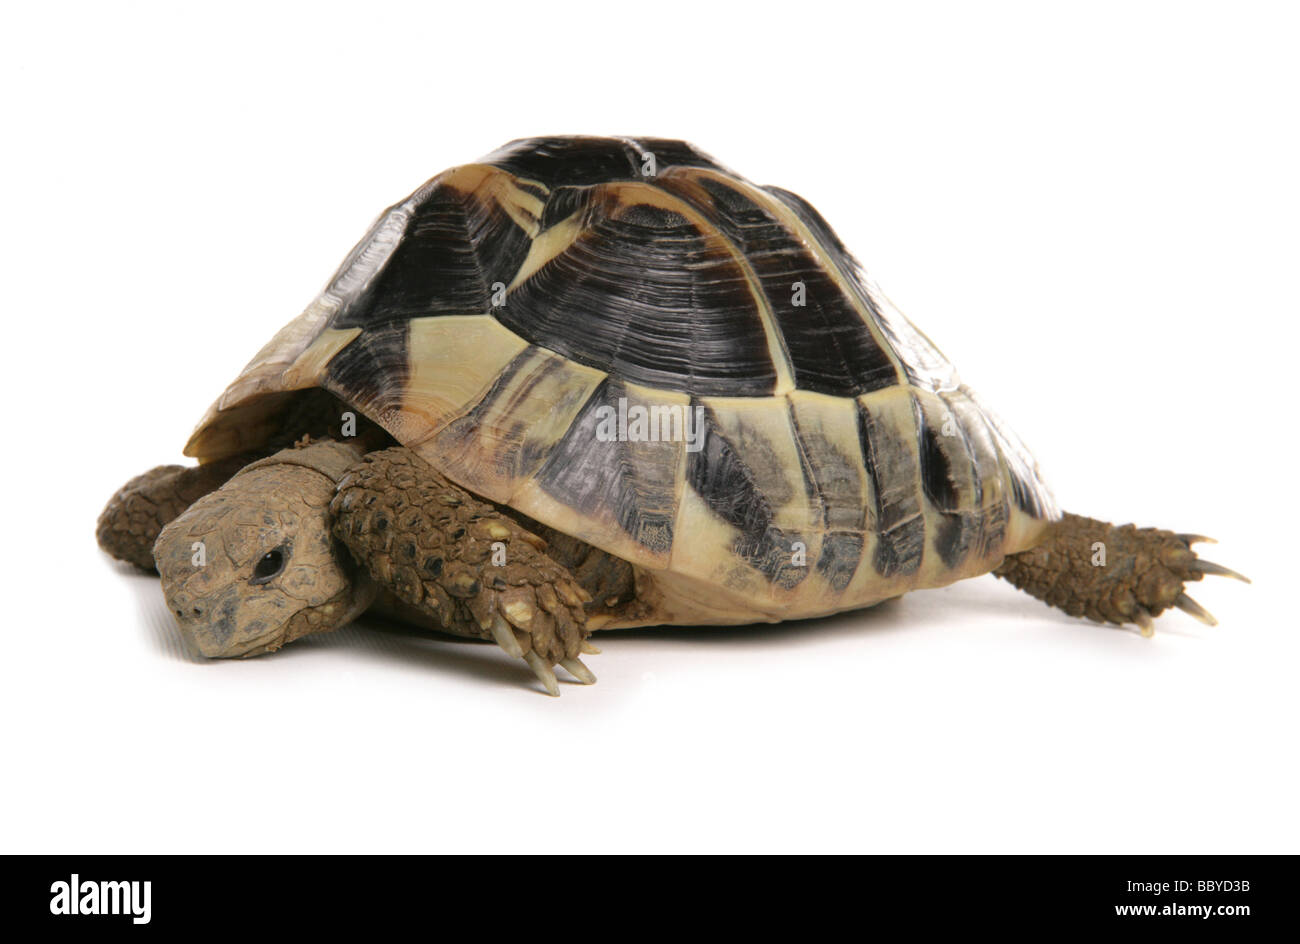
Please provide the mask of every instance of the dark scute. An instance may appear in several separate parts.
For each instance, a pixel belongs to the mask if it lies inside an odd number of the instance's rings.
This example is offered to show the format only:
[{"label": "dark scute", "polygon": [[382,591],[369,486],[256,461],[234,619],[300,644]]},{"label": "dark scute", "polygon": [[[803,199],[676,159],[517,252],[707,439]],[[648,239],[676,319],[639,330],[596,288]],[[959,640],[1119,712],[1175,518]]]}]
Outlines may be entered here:
[{"label": "dark scute", "polygon": [[828,252],[839,270],[853,287],[855,295],[881,330],[883,336],[892,347],[899,360],[905,379],[914,386],[923,387],[928,385],[928,375],[923,368],[927,362],[944,361],[943,356],[926,341],[926,351],[910,350],[908,338],[898,338],[889,324],[881,320],[878,304],[867,288],[859,264],[822,215],[806,200],[797,194],[774,186],[765,186],[765,190],[771,193],[791,208]]},{"label": "dark scute", "polygon": [[[758,489],[748,468],[737,452],[719,431],[711,411],[706,410],[700,449],[687,455],[687,480],[711,510],[746,536],[760,536],[771,526],[772,514],[767,499]],[[692,402],[692,409],[699,405]]]},{"label": "dark scute", "polygon": [[707,246],[704,236],[680,214],[650,205],[615,206],[595,213],[576,242],[513,291],[506,305],[493,313],[504,326],[534,344],[637,384],[705,396],[760,396],[770,394],[776,379],[758,309],[741,270],[727,252]]},{"label": "dark scute", "polygon": [[677,166],[718,168],[719,166],[714,159],[687,142],[673,139],[643,138],[634,139],[642,151],[652,153],[655,159],[656,170],[660,172],[666,167]]},{"label": "dark scute", "polygon": [[591,194],[590,188],[580,187],[563,187],[552,192],[546,202],[540,221],[541,228],[545,230],[583,210],[588,204]]},{"label": "dark scute", "polygon": [[839,257],[851,257],[845,245],[816,208],[804,198],[797,194],[779,187],[769,185],[762,188],[775,196],[792,209],[801,220],[813,233],[822,245]]},{"label": "dark scute", "polygon": [[[687,455],[686,480],[710,510],[739,531],[732,549],[772,582],[787,588],[797,585],[806,575],[806,567],[793,565],[793,543],[804,539],[800,535],[788,534],[774,525],[770,502],[758,487],[740,452],[722,435],[711,412],[706,407],[700,449]],[[701,405],[692,400],[691,409]]]},{"label": "dark scute", "polygon": [[1008,470],[1011,481],[1013,498],[1017,506],[1027,514],[1034,518],[1041,519],[1047,517],[1047,511],[1039,496],[1038,486],[1034,483],[1026,480],[1021,470],[1010,463]]},{"label": "dark scute", "polygon": [[792,407],[790,412],[791,422],[799,447],[802,470],[809,499],[821,508],[822,523],[827,531],[817,564],[818,571],[837,592],[847,587],[858,567],[864,543],[862,533],[866,526],[866,501],[859,484],[858,467],[861,462],[860,454],[846,455],[822,435],[805,428],[800,424],[797,411]]},{"label": "dark scute", "polygon": [[862,462],[861,453],[846,454],[820,434],[812,432],[799,423],[797,411],[791,411],[792,425],[798,442],[805,480],[811,499],[821,507],[823,523],[830,530],[863,531],[866,526],[866,497],[862,492],[859,481],[859,470]]},{"label": "dark scute", "polygon": [[943,512],[940,517],[934,537],[936,547],[941,558],[947,567],[953,568],[959,565],[980,542],[984,525],[982,512]]},{"label": "dark scute", "polygon": [[867,472],[874,496],[878,541],[873,564],[880,574],[890,577],[914,573],[919,569],[924,551],[925,523],[914,482],[917,461],[914,446],[884,423],[877,421],[866,407],[859,403],[858,416],[859,436]]},{"label": "dark scute", "polygon": [[597,387],[565,435],[551,451],[535,478],[542,489],[556,500],[582,514],[601,519],[612,516],[629,536],[655,553],[668,553],[673,542],[673,520],[676,506],[674,490],[675,471],[669,464],[635,463],[632,450],[680,448],[680,444],[603,441],[597,438],[601,406],[617,407],[618,398],[626,396],[625,387],[615,378],[608,378]]},{"label": "dark scute", "polygon": [[[856,309],[804,245],[773,216],[734,187],[707,178],[699,182],[712,198],[712,206],[703,208],[715,219],[721,232],[742,251],[761,284],[778,323],[793,367],[797,387],[829,395],[851,397],[898,384],[898,373],[888,353],[880,347]],[[804,307],[793,305],[793,285],[798,282],[805,284]],[[684,197],[687,189],[666,183]]]},{"label": "dark scute", "polygon": [[940,439],[941,432],[929,423],[920,405],[914,400],[914,412],[916,417],[922,486],[928,498],[937,509],[947,511],[959,509],[960,497],[954,478],[954,471]]},{"label": "dark scute", "polygon": [[889,577],[912,574],[919,568],[924,550],[924,520],[918,517],[902,522],[894,527],[879,533],[877,547],[872,564],[882,576]]},{"label": "dark scute", "polygon": [[927,415],[919,400],[914,397],[913,403],[918,433],[918,442],[922,487],[929,501],[941,515],[934,537],[936,547],[946,566],[957,567],[973,549],[984,544],[985,517],[981,511],[962,507],[958,481],[960,477],[970,484],[977,508],[982,502],[982,487],[972,447],[955,414],[948,414],[952,424],[952,435],[943,435],[942,425],[936,428],[935,419]]},{"label": "dark scute", "polygon": [[491,287],[494,282],[509,284],[532,245],[528,236],[494,201],[443,186],[435,189],[413,212],[398,246],[364,291],[336,316],[333,327],[368,327],[425,316],[474,314],[487,311],[491,303]]},{"label": "dark scute", "polygon": [[500,167],[518,176],[540,181],[550,187],[591,184],[615,180],[625,180],[640,176],[639,164],[634,164],[632,151],[625,142],[615,139],[571,137],[541,137],[512,142],[484,158],[483,162]]},{"label": "dark scute", "polygon": [[389,323],[362,333],[331,360],[326,371],[324,386],[350,404],[372,416],[378,411],[399,405],[409,382],[410,369],[408,348],[409,326],[407,322]]},{"label": "dark scute", "polygon": [[1004,543],[1010,505],[1005,497],[991,504],[986,501],[982,480],[985,474],[1000,474],[997,454],[977,449],[968,424],[984,422],[982,416],[966,401],[957,401],[950,395],[940,395],[949,413],[953,418],[963,454],[970,465],[975,502],[981,509],[971,526],[979,529],[973,540],[976,555],[981,559],[989,557],[998,552]]},{"label": "dark scute", "polygon": [[573,185],[586,185],[621,180],[643,179],[641,150],[654,153],[656,172],[675,165],[698,166],[715,166],[713,161],[686,142],[668,139],[648,138],[628,140],[613,138],[570,136],[552,136],[523,139],[511,142],[484,158],[483,162],[505,169],[519,176],[540,181],[552,188]]},{"label": "dark scute", "polygon": [[831,532],[826,534],[817,564],[817,571],[829,584],[835,592],[842,592],[849,585],[859,565],[864,544],[863,535],[859,532]]}]

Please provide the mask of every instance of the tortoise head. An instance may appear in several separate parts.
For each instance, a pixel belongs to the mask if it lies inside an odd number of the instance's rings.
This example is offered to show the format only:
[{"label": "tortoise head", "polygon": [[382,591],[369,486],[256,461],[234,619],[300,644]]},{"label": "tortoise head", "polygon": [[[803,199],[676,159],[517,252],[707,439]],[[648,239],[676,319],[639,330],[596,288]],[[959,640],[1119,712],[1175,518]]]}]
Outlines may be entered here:
[{"label": "tortoise head", "polygon": [[166,601],[190,644],[209,658],[254,655],[273,650],[306,634],[337,629],[358,615],[370,601],[369,581],[359,581],[351,557],[331,538],[329,504],[334,493],[337,462],[322,462],[311,453],[337,444],[325,443],[299,450],[287,450],[245,468],[220,489],[201,498],[163,529],[153,549]]}]

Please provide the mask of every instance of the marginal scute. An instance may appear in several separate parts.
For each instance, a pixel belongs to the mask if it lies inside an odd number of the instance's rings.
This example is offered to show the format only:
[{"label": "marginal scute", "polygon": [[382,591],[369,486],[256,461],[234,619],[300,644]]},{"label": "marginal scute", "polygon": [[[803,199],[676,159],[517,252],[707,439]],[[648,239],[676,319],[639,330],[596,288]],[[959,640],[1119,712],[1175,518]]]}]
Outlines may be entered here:
[{"label": "marginal scute", "polygon": [[777,586],[788,590],[807,577],[807,563],[799,561],[799,548],[808,549],[808,536],[816,509],[810,505],[804,492],[797,447],[781,400],[695,400],[692,405],[704,407],[701,447],[687,454],[686,481],[713,513],[737,531],[730,550]]},{"label": "marginal scute", "polygon": [[[534,476],[535,484],[551,499],[576,514],[618,529],[615,539],[631,541],[651,557],[666,559],[672,548],[677,481],[686,443],[674,436],[674,415],[681,416],[684,431],[687,397],[639,387],[611,376],[602,381],[589,397],[564,437],[558,442]],[[643,424],[640,432],[633,427],[634,422]]]},{"label": "marginal scute", "polygon": [[859,438],[875,504],[876,542],[873,563],[876,570],[884,578],[915,573],[920,568],[925,548],[926,522],[922,507],[915,428],[910,397],[904,389],[895,389],[872,397],[859,399]]},{"label": "marginal scute", "polygon": [[1056,520],[1062,515],[1052,495],[1038,474],[1035,460],[1016,434],[968,388],[963,387],[962,392],[978,411],[981,423],[993,438],[1011,486],[1012,496],[1017,507],[1029,518],[1042,521]]},{"label": "marginal scute", "polygon": [[914,394],[913,403],[918,439],[917,445],[923,493],[936,520],[931,532],[933,546],[947,567],[955,568],[978,546],[983,528],[982,497],[977,471],[953,416],[944,407],[943,401],[930,394]]},{"label": "marginal scute", "polygon": [[972,465],[974,479],[972,490],[978,498],[982,524],[976,555],[981,560],[994,558],[1004,553],[1011,508],[1006,496],[1007,487],[997,448],[978,410],[964,392],[964,388],[937,395],[942,407],[941,432],[951,423]]},{"label": "marginal scute", "polygon": [[817,558],[816,570],[835,593],[844,592],[861,563],[865,534],[874,528],[874,520],[869,516],[871,489],[865,470],[858,435],[856,404],[854,400],[795,390],[788,397],[791,421],[801,457],[801,467],[812,504],[819,510],[823,544]]},{"label": "marginal scute", "polygon": [[520,487],[537,473],[569,431],[606,375],[535,346],[527,346],[502,370],[482,397],[445,425],[420,451],[436,457],[449,476],[459,481],[473,481],[480,495],[498,503],[509,504]]}]

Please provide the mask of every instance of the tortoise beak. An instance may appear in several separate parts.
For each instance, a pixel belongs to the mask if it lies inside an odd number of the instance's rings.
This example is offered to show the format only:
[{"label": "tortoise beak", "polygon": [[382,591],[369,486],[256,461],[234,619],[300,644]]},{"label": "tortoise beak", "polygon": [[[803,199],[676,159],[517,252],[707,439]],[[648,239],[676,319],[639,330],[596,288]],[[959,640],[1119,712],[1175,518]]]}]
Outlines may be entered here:
[{"label": "tortoise beak", "polygon": [[179,587],[166,595],[167,605],[175,617],[187,645],[209,659],[244,654],[232,650],[236,627],[236,616],[239,605],[236,587],[231,587],[213,597],[196,598]]},{"label": "tortoise beak", "polygon": [[211,659],[245,655],[266,641],[259,638],[269,627],[260,621],[241,626],[241,583],[233,579],[219,560],[225,553],[216,536],[208,537],[215,560],[211,565],[196,568],[192,560],[191,542],[187,534],[174,535],[168,525],[153,548],[165,600],[189,649]]}]

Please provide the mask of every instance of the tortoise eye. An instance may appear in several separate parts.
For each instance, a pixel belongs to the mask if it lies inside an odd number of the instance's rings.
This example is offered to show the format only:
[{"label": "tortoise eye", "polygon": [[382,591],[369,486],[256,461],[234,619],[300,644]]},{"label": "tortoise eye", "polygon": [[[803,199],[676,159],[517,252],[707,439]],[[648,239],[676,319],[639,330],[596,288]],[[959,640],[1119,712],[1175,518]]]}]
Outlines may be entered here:
[{"label": "tortoise eye", "polygon": [[285,545],[281,545],[263,555],[255,565],[250,583],[255,585],[267,583],[282,572],[287,562],[289,554],[289,548]]}]

